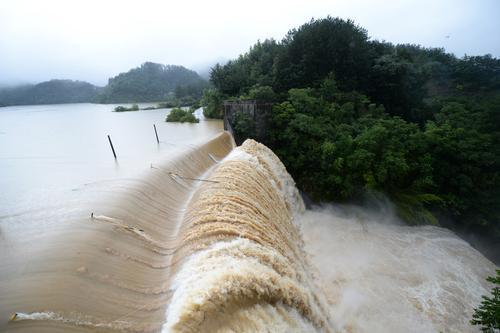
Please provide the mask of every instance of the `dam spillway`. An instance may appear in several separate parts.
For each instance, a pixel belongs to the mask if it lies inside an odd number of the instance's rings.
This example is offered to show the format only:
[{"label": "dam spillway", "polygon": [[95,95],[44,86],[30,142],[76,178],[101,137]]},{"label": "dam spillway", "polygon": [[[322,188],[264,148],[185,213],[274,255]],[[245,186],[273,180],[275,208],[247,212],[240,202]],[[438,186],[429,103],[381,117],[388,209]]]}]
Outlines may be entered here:
[{"label": "dam spillway", "polygon": [[50,214],[39,225],[40,230],[27,230],[16,245],[25,252],[23,257],[5,251],[2,255],[2,276],[1,327],[10,332],[124,331],[129,332],[251,332],[258,326],[277,331],[330,331],[326,305],[315,285],[302,248],[303,244],[294,223],[295,214],[303,209],[303,204],[292,180],[279,160],[269,149],[251,140],[236,149],[231,134],[223,133],[208,142],[163,163],[152,164],[143,177],[124,180],[108,185],[95,196],[88,193],[74,202],[74,209],[59,216],[57,211]]},{"label": "dam spillway", "polygon": [[478,332],[468,322],[473,309],[491,287],[483,280],[494,273],[496,266],[448,230],[431,226],[411,227],[399,223],[390,211],[373,212],[359,207],[327,206],[306,211],[293,180],[279,159],[266,147],[250,139],[237,148],[230,134],[222,133],[208,142],[190,147],[183,152],[164,161],[151,163],[140,177],[85,184],[70,200],[30,214],[30,218],[0,225],[0,332],[376,332]]},{"label": "dam spillway", "polygon": [[185,262],[174,275],[174,293],[169,308],[165,327],[167,332],[294,332],[330,332],[326,303],[317,291],[303,249],[303,243],[294,222],[295,214],[304,207],[293,181],[280,161],[268,148],[252,140],[247,140],[214,169],[209,178],[211,182],[204,183],[196,190],[183,219],[178,256]]}]

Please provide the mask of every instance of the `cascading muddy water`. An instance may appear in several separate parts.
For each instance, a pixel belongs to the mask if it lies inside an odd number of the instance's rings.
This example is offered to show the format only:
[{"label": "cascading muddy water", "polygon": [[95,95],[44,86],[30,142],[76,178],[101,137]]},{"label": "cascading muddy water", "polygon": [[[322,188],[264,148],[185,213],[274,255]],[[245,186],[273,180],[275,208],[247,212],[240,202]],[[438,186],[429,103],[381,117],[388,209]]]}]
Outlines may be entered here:
[{"label": "cascading muddy water", "polygon": [[[226,133],[174,160],[153,165],[144,177],[103,185],[99,190],[109,192],[108,198],[79,200],[73,214],[65,216],[49,214],[53,224],[40,227],[44,242],[31,247],[19,240],[16,246],[31,249],[31,253],[24,261],[13,253],[4,255],[1,261],[5,269],[25,265],[30,267],[28,274],[14,281],[16,271],[0,282],[13,287],[2,301],[1,314],[6,318],[15,312],[10,323],[2,322],[10,330],[48,332],[67,331],[190,332],[230,331],[317,332],[331,332],[326,304],[314,283],[294,217],[305,208],[293,181],[278,158],[268,148],[250,140],[234,150],[231,136]],[[26,234],[29,243],[33,243],[36,235]]]},{"label": "cascading muddy water", "polygon": [[[236,148],[229,134],[225,133],[187,153],[164,163],[153,164],[144,177],[103,184],[94,193],[91,186],[73,201],[64,204],[75,208],[41,213],[35,221],[3,225],[0,236],[5,237],[0,254],[0,318],[0,331],[27,332],[245,332],[429,332],[441,331],[460,332],[475,331],[468,323],[472,309],[489,288],[483,279],[494,272],[494,265],[450,232],[436,227],[410,227],[386,223],[392,214],[342,214],[341,206],[306,211],[293,181],[278,158],[268,148],[251,140]],[[310,262],[318,269],[316,274]]]},{"label": "cascading muddy water", "polygon": [[293,223],[296,213],[303,209],[303,204],[291,178],[280,161],[267,147],[248,139],[242,146],[235,149],[210,175],[211,182],[201,185],[193,196],[183,220],[176,256],[180,264],[172,282],[173,294],[164,328],[166,332],[330,332],[332,328],[329,322],[326,303],[314,285],[310,267],[302,248],[303,244],[297,228]]},{"label": "cascading muddy water", "polygon": [[54,207],[43,211],[5,218],[1,226],[0,259],[0,331],[41,332],[94,331],[159,332],[165,320],[165,310],[169,303],[171,295],[169,280],[174,264],[172,260],[176,244],[176,235],[189,198],[202,180],[197,180],[217,164],[216,160],[222,160],[235,146],[229,133],[223,133],[213,139],[178,156],[169,156],[167,161],[150,164],[146,160],[147,170],[141,177],[85,185],[72,192],[73,197],[61,204],[54,203]]}]

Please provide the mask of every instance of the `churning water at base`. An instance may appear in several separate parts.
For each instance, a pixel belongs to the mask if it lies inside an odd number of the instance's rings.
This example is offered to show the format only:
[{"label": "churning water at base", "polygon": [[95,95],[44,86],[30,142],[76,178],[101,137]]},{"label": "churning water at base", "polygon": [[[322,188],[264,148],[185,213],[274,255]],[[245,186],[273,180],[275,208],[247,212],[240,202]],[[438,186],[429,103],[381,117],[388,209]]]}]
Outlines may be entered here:
[{"label": "churning water at base", "polygon": [[338,206],[306,211],[293,181],[278,158],[266,146],[247,140],[242,147],[235,148],[231,135],[223,133],[214,138],[150,164],[142,175],[83,186],[73,196],[49,209],[29,212],[28,218],[5,217],[0,225],[0,331],[15,332],[360,332],[459,332],[474,331],[468,322],[472,311],[488,288],[483,279],[494,271],[494,265],[465,243],[446,230],[433,227],[411,227],[395,224],[390,213],[381,214]]},{"label": "churning water at base", "polygon": [[447,229],[430,226],[410,227],[397,220],[389,209],[375,211],[355,206],[330,205],[309,210],[300,218],[307,251],[319,272],[318,277],[330,304],[330,318],[341,332],[478,332],[479,328],[469,325],[473,310],[481,302],[481,296],[489,293],[491,285],[485,281],[486,276],[495,274],[495,265],[464,241]]}]

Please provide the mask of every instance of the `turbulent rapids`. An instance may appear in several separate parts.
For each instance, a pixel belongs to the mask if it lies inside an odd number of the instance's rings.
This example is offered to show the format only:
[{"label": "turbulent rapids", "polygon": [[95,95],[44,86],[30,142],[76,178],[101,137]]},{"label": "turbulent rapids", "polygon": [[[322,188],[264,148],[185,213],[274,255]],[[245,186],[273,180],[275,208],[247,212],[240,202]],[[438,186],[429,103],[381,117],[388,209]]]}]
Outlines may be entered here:
[{"label": "turbulent rapids", "polygon": [[169,308],[165,329],[169,332],[251,332],[260,331],[281,332],[330,331],[328,320],[326,304],[315,289],[298,230],[293,224],[295,213],[304,207],[291,178],[281,163],[268,148],[248,139],[242,146],[235,149],[210,175],[211,182],[201,185],[192,198],[183,220],[178,251],[174,258],[178,257],[183,264],[174,275],[173,287],[174,293]]},{"label": "turbulent rapids", "polygon": [[[326,210],[304,213],[304,205],[292,179],[279,159],[266,147],[250,139],[236,149],[231,135],[224,133],[212,140],[164,163],[153,163],[143,177],[89,186],[69,204],[74,209],[62,211],[56,207],[36,216],[36,226],[27,223],[2,228],[3,246],[0,255],[0,288],[0,331],[19,332],[258,332],[367,332],[400,331],[433,332],[439,330],[455,332],[474,331],[467,322],[473,307],[488,288],[483,279],[496,268],[466,243],[439,228],[422,229],[381,224],[377,220],[367,227],[366,218],[343,217]],[[435,261],[443,261],[440,266],[432,266]]]}]

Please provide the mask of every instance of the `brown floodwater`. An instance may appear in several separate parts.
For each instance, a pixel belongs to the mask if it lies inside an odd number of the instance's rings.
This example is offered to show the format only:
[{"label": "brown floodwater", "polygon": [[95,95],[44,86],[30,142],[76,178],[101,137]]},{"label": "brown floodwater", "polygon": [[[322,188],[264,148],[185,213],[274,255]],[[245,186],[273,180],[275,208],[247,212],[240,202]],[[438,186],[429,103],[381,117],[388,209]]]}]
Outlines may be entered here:
[{"label": "brown floodwater", "polygon": [[[164,122],[168,110],[113,113],[111,105],[75,104],[67,105],[13,107],[0,109],[0,182],[2,190],[0,198],[0,331],[50,332],[96,328],[100,330],[128,328],[128,322],[134,322],[134,329],[147,331],[162,324],[166,305],[170,296],[166,283],[172,249],[168,245],[189,196],[198,182],[178,177],[195,177],[205,172],[232,149],[232,142],[226,134],[220,137],[222,122],[202,121],[198,124],[173,124]],[[112,138],[119,159],[114,160],[107,139],[108,133]],[[21,320],[24,313],[41,320]],[[157,126],[160,144],[156,142],[153,125]],[[15,312],[21,313],[15,322],[8,321]]]}]

